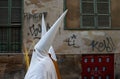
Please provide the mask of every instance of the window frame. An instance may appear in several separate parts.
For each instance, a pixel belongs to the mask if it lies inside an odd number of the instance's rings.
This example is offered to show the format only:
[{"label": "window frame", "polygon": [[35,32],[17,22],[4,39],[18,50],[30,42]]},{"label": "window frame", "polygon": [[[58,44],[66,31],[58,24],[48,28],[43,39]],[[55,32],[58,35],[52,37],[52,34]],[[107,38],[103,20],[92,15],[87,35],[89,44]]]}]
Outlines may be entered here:
[{"label": "window frame", "polygon": [[[86,27],[83,27],[82,17],[84,17],[81,15],[86,15],[82,13],[82,0],[80,0],[80,24],[79,28],[71,28],[67,27],[66,18],[65,16],[64,23],[64,30],[114,30],[118,29],[116,30],[120,29],[120,28],[115,28],[113,27],[112,29],[112,20],[111,16],[112,18],[111,13],[111,0],[108,0],[108,2],[97,2],[96,0],[92,0],[94,1],[94,10],[95,12],[93,16],[94,16],[94,19],[95,23],[94,21],[95,24],[93,28],[89,27],[85,28]],[[109,18],[108,22],[109,20],[109,24],[108,25],[110,26],[106,27],[101,26],[103,27],[98,27],[98,24],[96,19],[98,18],[98,15],[107,15]],[[96,5],[97,6],[96,4],[98,3],[108,3],[108,11],[110,11],[106,14],[101,14],[97,13]],[[67,4],[66,0],[64,0],[64,6],[63,10],[65,11],[67,8],[66,2]],[[89,13],[88,15],[90,15]],[[92,14],[91,13],[91,15],[92,15]]]},{"label": "window frame", "polygon": [[[111,29],[111,15],[110,4],[110,0],[107,1],[109,2],[97,2],[97,0],[93,0],[93,3],[94,13],[92,14],[88,14],[90,13],[84,14],[82,11],[83,6],[82,8],[82,2],[92,3],[91,1],[86,1],[80,0],[80,6],[81,4],[80,9],[80,28],[83,29],[81,28],[85,29],[97,29],[95,30],[100,29]],[[82,21],[83,15],[93,15],[94,17],[94,24],[93,28],[91,27],[86,27],[86,28],[83,26],[83,22]],[[109,17],[109,26],[108,27],[104,27],[100,28],[98,25],[98,16],[101,15],[108,15]],[[96,11],[98,10],[97,7],[97,3],[108,3],[108,14],[100,14]]]},{"label": "window frame", "polygon": [[[7,38],[6,45],[7,48],[4,52],[3,48],[1,48],[0,53],[21,53],[22,51],[22,32],[23,18],[23,5],[24,7],[23,2],[25,0],[20,0],[21,3],[20,6],[16,6],[12,5],[12,1],[14,0],[7,0],[8,5],[7,3],[8,7],[7,5],[8,12],[8,16],[7,20],[8,20],[6,24],[0,24],[0,28],[6,29],[7,31],[7,35],[6,33]],[[20,12],[20,18],[17,18],[21,20],[17,23],[12,23],[12,18],[13,20],[12,15],[12,9],[21,9],[19,10]],[[14,31],[15,33],[18,29],[19,33],[19,37],[18,35],[17,39],[20,38],[19,41],[11,41],[12,37],[12,34],[10,34]],[[1,40],[0,45],[1,43],[0,47],[4,45],[3,44]],[[1,7],[0,5],[0,8],[4,8],[5,7]],[[15,44],[15,48],[14,46]],[[16,40],[16,37],[15,38]],[[16,47],[17,46],[19,47]]]}]

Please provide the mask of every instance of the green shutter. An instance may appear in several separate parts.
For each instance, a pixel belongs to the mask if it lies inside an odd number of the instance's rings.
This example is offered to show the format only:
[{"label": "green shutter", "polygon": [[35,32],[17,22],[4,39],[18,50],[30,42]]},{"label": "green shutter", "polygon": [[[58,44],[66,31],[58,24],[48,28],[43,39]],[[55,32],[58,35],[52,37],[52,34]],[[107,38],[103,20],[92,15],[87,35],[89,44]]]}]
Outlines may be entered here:
[{"label": "green shutter", "polygon": [[0,0],[0,13],[1,11],[0,16],[0,53],[16,53],[21,52],[21,36],[22,32],[21,34],[22,22],[22,13],[21,15],[22,11],[22,0]]}]

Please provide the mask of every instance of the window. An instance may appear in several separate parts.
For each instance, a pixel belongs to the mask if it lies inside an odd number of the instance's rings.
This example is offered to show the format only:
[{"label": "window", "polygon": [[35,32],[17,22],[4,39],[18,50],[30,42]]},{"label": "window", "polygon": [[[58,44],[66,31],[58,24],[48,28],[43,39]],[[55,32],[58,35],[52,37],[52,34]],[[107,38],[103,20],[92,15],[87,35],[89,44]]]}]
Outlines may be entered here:
[{"label": "window", "polygon": [[100,77],[99,75],[98,79],[102,79],[101,75]]},{"label": "window", "polygon": [[108,75],[107,74],[106,79],[110,79],[110,76]]},{"label": "window", "polygon": [[91,79],[94,79],[94,76],[91,76]]},{"label": "window", "polygon": [[98,29],[105,28],[110,28],[111,26],[111,20],[110,11],[109,7],[110,9],[110,4],[109,0],[81,0],[81,4],[79,5],[81,5],[80,9],[81,11],[79,12],[81,12],[80,16],[81,20],[80,19],[81,23],[81,28],[93,28],[94,30],[94,28]]},{"label": "window", "polygon": [[22,20],[22,0],[0,0],[0,53],[16,53],[21,52],[21,36]]},{"label": "window", "polygon": [[85,77],[84,75],[84,79],[87,79],[86,75]]},{"label": "window", "polygon": [[110,62],[110,58],[106,58],[106,62]]},{"label": "window", "polygon": [[[115,1],[113,0],[65,0],[65,8],[69,9],[69,10],[66,17],[65,22],[65,29],[75,30],[75,29],[79,30],[77,29],[120,29],[120,25],[119,23],[120,19],[116,16],[120,16],[120,5]],[[116,6],[115,6],[113,5],[118,5]],[[117,8],[115,9],[114,7],[115,7]],[[119,6],[118,8],[117,6],[118,6]]]},{"label": "window", "polygon": [[102,58],[98,58],[98,61],[101,62],[102,62]]},{"label": "window", "polygon": [[93,63],[94,62],[94,58],[91,58],[91,62]]},{"label": "window", "polygon": [[106,67],[104,66],[102,69],[102,71],[106,71]]},{"label": "window", "polygon": [[98,67],[95,67],[95,71],[97,72],[98,71]]},{"label": "window", "polygon": [[87,57],[86,59],[85,57],[84,62],[87,63],[88,61]]},{"label": "window", "polygon": [[87,72],[90,72],[90,67],[88,67],[87,70]]}]

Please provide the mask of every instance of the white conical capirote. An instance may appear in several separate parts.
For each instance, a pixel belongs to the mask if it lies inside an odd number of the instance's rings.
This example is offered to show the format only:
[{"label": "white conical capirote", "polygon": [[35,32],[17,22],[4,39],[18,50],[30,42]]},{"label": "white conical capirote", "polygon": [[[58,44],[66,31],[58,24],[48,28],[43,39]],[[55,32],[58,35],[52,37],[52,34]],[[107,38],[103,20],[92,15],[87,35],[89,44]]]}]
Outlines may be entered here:
[{"label": "white conical capirote", "polygon": [[[44,14],[42,14],[42,30],[41,37],[43,37],[46,32],[46,26],[44,16]],[[55,53],[55,52],[52,46],[49,48],[48,54],[49,53],[50,53],[53,60],[57,61],[57,59]]]},{"label": "white conical capirote", "polygon": [[52,44],[53,41],[58,30],[61,23],[65,16],[67,12],[67,9],[58,19],[52,26],[48,32],[46,32],[38,43],[39,44],[34,47],[39,51],[49,52],[48,51],[49,49]]},{"label": "white conical capirote", "polygon": [[42,14],[42,29],[41,36],[42,38],[45,34],[46,32],[46,26],[44,16],[44,14]]}]

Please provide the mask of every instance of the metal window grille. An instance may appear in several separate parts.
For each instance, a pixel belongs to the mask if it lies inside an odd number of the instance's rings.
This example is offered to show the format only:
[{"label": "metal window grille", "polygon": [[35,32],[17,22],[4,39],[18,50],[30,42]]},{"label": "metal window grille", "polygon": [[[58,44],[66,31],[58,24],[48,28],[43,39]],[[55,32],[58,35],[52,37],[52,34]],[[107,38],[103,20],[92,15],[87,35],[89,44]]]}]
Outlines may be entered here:
[{"label": "metal window grille", "polygon": [[97,29],[101,29],[105,28],[103,29],[111,28],[111,21],[110,6],[110,0],[80,0],[80,6],[81,4],[80,9],[80,13],[81,11],[80,16],[80,27],[83,28],[87,29],[90,28]]},{"label": "metal window grille", "polygon": [[21,35],[22,21],[22,17],[21,19],[22,15],[22,0],[0,0],[0,53],[17,53],[21,52]]}]

